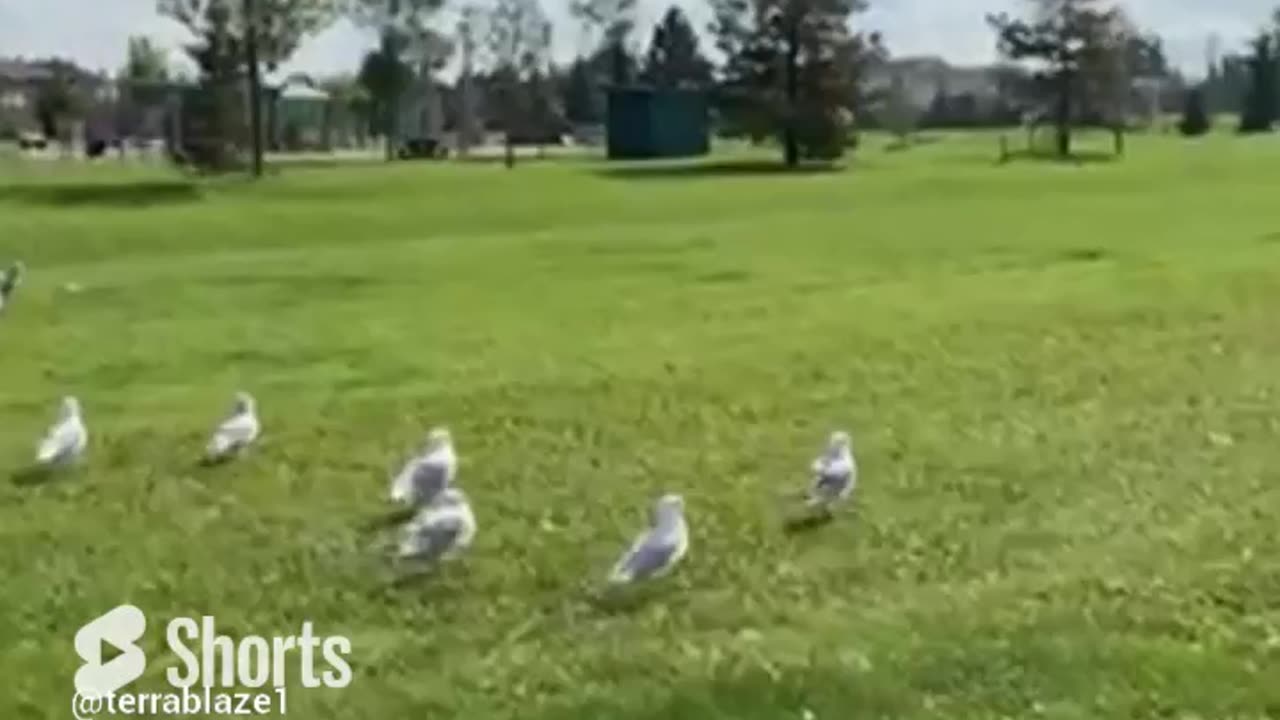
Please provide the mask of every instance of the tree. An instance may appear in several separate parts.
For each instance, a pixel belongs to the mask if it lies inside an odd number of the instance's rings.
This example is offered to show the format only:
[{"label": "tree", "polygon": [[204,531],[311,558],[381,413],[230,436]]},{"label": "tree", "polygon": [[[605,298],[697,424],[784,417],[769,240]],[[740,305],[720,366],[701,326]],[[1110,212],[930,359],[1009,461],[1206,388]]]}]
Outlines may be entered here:
[{"label": "tree", "polygon": [[[260,176],[262,169],[261,85],[260,72],[263,67],[273,71],[294,53],[306,37],[327,27],[336,16],[338,0],[157,0],[157,11],[186,27],[206,50],[220,53],[233,46],[238,53],[219,59],[218,63],[234,61],[235,69],[244,68],[252,126],[253,172]],[[211,99],[219,103],[234,103],[229,89],[220,88]],[[227,76],[217,79],[220,84],[238,73],[228,69]],[[212,111],[220,115],[230,113],[227,108]],[[216,32],[220,37],[215,43],[211,38]],[[225,124],[221,121],[212,125],[219,128]]]},{"label": "tree", "polygon": [[458,96],[457,113],[457,125],[458,150],[461,155],[467,155],[471,145],[480,139],[481,129],[477,121],[475,68],[479,43],[478,38],[481,33],[480,25],[484,19],[478,7],[472,5],[464,8],[456,28],[457,43],[462,50],[461,65],[457,82]]},{"label": "tree", "polygon": [[168,56],[165,50],[154,44],[150,38],[145,36],[131,36],[128,41],[126,64],[121,72],[122,79],[133,82],[154,83],[166,82],[169,78]]},{"label": "tree", "polygon": [[400,98],[413,82],[415,65],[430,70],[444,64],[453,48],[446,39],[428,25],[444,5],[444,0],[350,0],[348,15],[359,25],[376,29],[380,37],[378,49],[366,55],[360,75],[362,83],[375,101],[386,141],[386,159],[393,160],[399,139]]},{"label": "tree", "polygon": [[87,104],[84,89],[78,82],[79,72],[75,65],[66,61],[54,59],[45,64],[49,71],[48,77],[40,82],[36,90],[35,111],[43,134],[48,138],[66,139],[68,121],[82,115]]},{"label": "tree", "polygon": [[666,12],[662,19],[654,28],[642,75],[644,81],[656,87],[665,88],[691,87],[696,88],[708,86],[711,78],[711,63],[701,54],[696,32],[679,6],[672,6]]},{"label": "tree", "polygon": [[883,54],[878,35],[851,35],[848,26],[850,16],[866,8],[863,0],[712,0],[714,19],[711,29],[726,60],[722,70],[723,112],[736,125],[758,141],[767,135],[781,135],[786,166],[798,166],[801,157],[833,159],[844,153],[847,116],[857,94],[857,81],[866,62]]},{"label": "tree", "polygon": [[359,84],[363,87],[372,103],[372,115],[375,119],[376,131],[384,137],[386,144],[385,152],[388,162],[395,156],[396,133],[399,99],[412,82],[413,70],[404,57],[404,43],[397,33],[384,33],[378,49],[368,52],[363,59],[358,75]]},{"label": "tree", "polygon": [[[259,60],[267,70],[274,70],[290,58],[306,38],[328,27],[337,16],[339,0],[256,0],[256,30]],[[206,36],[211,29],[211,13],[225,13],[225,33],[239,43],[244,43],[247,27],[243,3],[238,0],[157,0],[159,13],[178,22],[197,38]]]},{"label": "tree", "polygon": [[559,136],[564,124],[564,113],[555,91],[555,68],[545,68],[535,64],[529,71],[529,75],[525,85],[528,98],[527,111],[527,122],[541,156],[545,154],[544,146],[548,139]]},{"label": "tree", "polygon": [[1073,119],[1080,111],[1091,90],[1090,84],[1095,78],[1093,72],[1109,61],[1117,34],[1116,27],[1124,18],[1117,8],[1100,8],[1101,0],[1036,0],[1037,11],[1031,20],[1015,19],[1006,14],[988,16],[988,21],[997,34],[997,46],[1002,55],[1014,61],[1030,59],[1038,61],[1046,67],[1035,75],[1039,85],[1052,102],[1057,154],[1064,158],[1071,155],[1071,131]]},{"label": "tree", "polygon": [[242,38],[233,31],[231,6],[226,3],[211,3],[205,7],[200,33],[195,42],[186,47],[186,51],[196,65],[199,73],[198,90],[184,110],[189,115],[190,125],[183,132],[186,159],[202,170],[223,171],[237,167],[244,134],[242,96],[239,86],[243,74],[244,56]]},{"label": "tree", "polygon": [[[638,64],[627,44],[635,27],[636,0],[574,0],[570,4],[570,13],[583,27],[590,51],[587,53],[596,72],[614,86],[626,86],[633,82],[637,73]],[[592,93],[600,94],[598,79]]]},{"label": "tree", "polygon": [[1191,88],[1186,94],[1183,115],[1178,129],[1184,136],[1197,137],[1206,134],[1210,129],[1210,122],[1206,107],[1204,92],[1202,87]]},{"label": "tree", "polygon": [[[332,104],[330,112],[340,113],[350,119],[344,124],[347,130],[355,130],[355,138],[350,138],[348,133],[343,133],[350,139],[354,139],[363,147],[363,140],[373,127],[372,110],[372,101],[367,90],[356,75],[342,74],[321,79],[318,84],[329,96]],[[330,126],[336,125],[330,120]]]},{"label": "tree", "polygon": [[536,73],[541,73],[546,66],[551,44],[551,23],[537,0],[496,0],[489,19],[488,47],[495,64],[494,74],[497,75],[504,132],[505,162],[509,169],[515,166],[513,135],[522,113],[523,85]]},{"label": "tree", "polygon": [[1247,61],[1248,73],[1248,86],[1244,99],[1239,130],[1243,133],[1270,132],[1277,118],[1278,104],[1278,88],[1277,83],[1280,60],[1277,56],[1277,45],[1275,36],[1271,32],[1263,31],[1252,42],[1253,54]]},{"label": "tree", "polygon": [[[917,112],[908,96],[901,70],[895,70],[892,75],[885,99],[885,116],[881,124],[894,135],[898,145],[904,147],[908,145],[917,120]],[[942,109],[931,108],[941,116],[945,117],[945,105],[947,96],[945,88],[940,88],[933,102],[935,106],[942,104]]]},{"label": "tree", "polygon": [[570,13],[583,26],[592,55],[604,48],[624,48],[629,37],[635,26],[636,0],[574,0],[570,4]]},{"label": "tree", "polygon": [[564,104],[566,116],[569,121],[576,124],[594,125],[602,121],[604,112],[597,90],[590,61],[580,57],[574,60],[568,69],[564,92]]}]

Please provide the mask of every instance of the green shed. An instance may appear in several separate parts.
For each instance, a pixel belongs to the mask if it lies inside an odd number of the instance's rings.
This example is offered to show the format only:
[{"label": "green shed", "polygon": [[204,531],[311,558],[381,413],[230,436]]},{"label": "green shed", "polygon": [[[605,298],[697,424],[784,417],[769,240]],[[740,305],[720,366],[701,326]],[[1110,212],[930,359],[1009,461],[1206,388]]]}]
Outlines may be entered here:
[{"label": "green shed", "polygon": [[607,154],[610,159],[646,159],[691,157],[709,153],[709,117],[707,96],[702,90],[684,89],[610,88],[607,98]]}]

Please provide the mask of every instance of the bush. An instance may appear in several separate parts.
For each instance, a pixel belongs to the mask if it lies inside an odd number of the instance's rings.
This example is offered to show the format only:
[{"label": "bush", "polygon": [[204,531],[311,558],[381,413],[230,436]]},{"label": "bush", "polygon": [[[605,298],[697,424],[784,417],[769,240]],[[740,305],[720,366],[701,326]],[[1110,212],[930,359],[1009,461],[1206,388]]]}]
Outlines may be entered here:
[{"label": "bush", "polygon": [[851,124],[846,116],[838,112],[820,108],[812,108],[801,112],[796,128],[800,154],[803,159],[829,161],[836,160],[843,156],[847,146],[848,130]]}]

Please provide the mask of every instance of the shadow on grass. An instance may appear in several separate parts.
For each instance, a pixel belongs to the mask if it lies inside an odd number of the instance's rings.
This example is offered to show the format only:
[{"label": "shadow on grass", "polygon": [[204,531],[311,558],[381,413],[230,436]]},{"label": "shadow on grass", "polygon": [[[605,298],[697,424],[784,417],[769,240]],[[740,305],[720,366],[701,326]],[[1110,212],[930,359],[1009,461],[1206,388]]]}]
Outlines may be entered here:
[{"label": "shadow on grass", "polygon": [[53,469],[44,466],[36,465],[26,467],[15,472],[11,476],[11,481],[14,486],[21,487],[34,487],[46,484],[54,480],[56,475]]},{"label": "shadow on grass", "polygon": [[783,525],[784,531],[789,534],[799,534],[814,531],[827,526],[833,522],[834,516],[830,511],[824,512],[813,512],[799,513],[785,519]]},{"label": "shadow on grass", "polygon": [[901,152],[916,147],[923,147],[939,143],[944,139],[942,137],[929,135],[918,135],[905,139],[895,139],[885,145],[884,150],[890,153]]},{"label": "shadow on grass", "polygon": [[145,208],[157,206],[189,203],[199,200],[201,196],[198,186],[190,182],[173,180],[124,183],[45,184],[23,185],[0,185],[0,202],[11,202],[52,207],[100,207]]},{"label": "shadow on grass", "polygon": [[589,604],[597,610],[608,615],[627,615],[637,612],[649,604],[671,594],[670,578],[629,586],[608,586],[590,591]]},{"label": "shadow on grass", "polygon": [[791,169],[781,162],[753,160],[749,161],[723,161],[686,163],[633,163],[602,168],[596,171],[598,175],[608,178],[633,180],[656,179],[713,179],[731,177],[775,176],[804,176],[839,172],[843,170],[842,165],[826,163],[804,163]]},{"label": "shadow on grass", "polygon": [[397,166],[405,164],[400,160],[389,161],[379,155],[378,157],[366,157],[350,158],[334,157],[272,158],[266,165],[268,174],[275,175],[286,173],[293,170],[322,170],[344,168],[385,168],[391,166]]},{"label": "shadow on grass", "polygon": [[1060,257],[1064,260],[1071,262],[1095,262],[1103,260],[1107,258],[1108,254],[1106,250],[1099,248],[1072,248],[1064,251],[1060,253]]},{"label": "shadow on grass", "polygon": [[359,526],[360,533],[365,535],[379,533],[398,526],[410,520],[416,512],[414,508],[393,508],[374,517]]},{"label": "shadow on grass", "polygon": [[1010,152],[1007,156],[997,160],[998,165],[1013,162],[1037,162],[1053,164],[1082,166],[1084,165],[1107,164],[1116,162],[1122,158],[1112,153],[1101,151],[1081,151],[1072,153],[1065,157],[1053,153],[1041,151],[1018,150]]},{"label": "shadow on grass", "polygon": [[442,599],[459,591],[461,586],[465,584],[469,571],[466,561],[450,560],[431,562],[392,558],[388,562],[385,578],[377,590],[385,598],[394,599],[398,594],[411,591],[429,598]]}]

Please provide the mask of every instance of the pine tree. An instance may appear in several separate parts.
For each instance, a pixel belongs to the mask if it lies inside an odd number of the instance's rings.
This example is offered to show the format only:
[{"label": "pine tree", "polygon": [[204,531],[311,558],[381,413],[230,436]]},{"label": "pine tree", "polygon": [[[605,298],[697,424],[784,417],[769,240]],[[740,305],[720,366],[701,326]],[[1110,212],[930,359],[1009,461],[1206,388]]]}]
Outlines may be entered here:
[{"label": "pine tree", "polygon": [[1205,95],[1202,87],[1191,88],[1186,94],[1183,115],[1178,128],[1182,135],[1189,137],[1198,137],[1207,133],[1210,129],[1210,120],[1207,112]]},{"label": "pine tree", "polygon": [[866,9],[865,0],[712,0],[715,19],[712,28],[724,58],[722,114],[757,140],[773,133],[781,137],[786,165],[795,167],[802,158],[833,159],[844,153],[849,109],[856,95],[858,69],[878,45],[878,36],[869,40],[849,32],[849,17]]},{"label": "pine tree", "polygon": [[681,87],[705,87],[711,79],[711,64],[700,51],[696,32],[679,6],[672,6],[654,28],[642,75],[645,82],[656,87],[670,88]]},{"label": "pine tree", "polygon": [[1277,79],[1280,60],[1277,56],[1277,49],[1272,33],[1263,31],[1253,42],[1253,55],[1248,59],[1249,85],[1244,99],[1239,130],[1243,133],[1257,133],[1270,131],[1277,118]]}]

